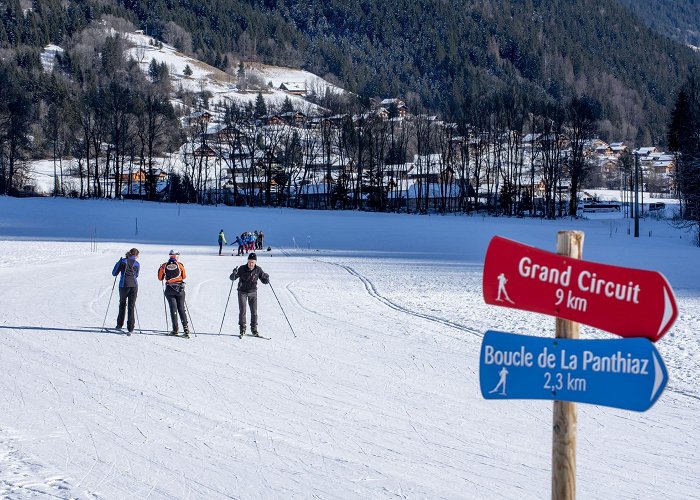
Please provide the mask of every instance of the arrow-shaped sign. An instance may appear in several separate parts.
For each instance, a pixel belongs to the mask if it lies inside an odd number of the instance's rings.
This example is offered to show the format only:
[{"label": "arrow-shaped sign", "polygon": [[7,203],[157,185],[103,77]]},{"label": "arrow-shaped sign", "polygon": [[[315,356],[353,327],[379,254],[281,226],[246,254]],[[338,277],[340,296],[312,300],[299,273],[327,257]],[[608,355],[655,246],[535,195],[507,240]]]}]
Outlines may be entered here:
[{"label": "arrow-shaped sign", "polygon": [[651,342],[644,338],[628,339],[590,340],[543,338],[492,331],[488,331],[483,338],[480,361],[480,382],[482,395],[486,399],[541,399],[588,403],[639,411],[644,411],[650,408],[660,396],[668,381],[668,374],[659,353]]},{"label": "arrow-shaped sign", "polygon": [[491,240],[486,254],[483,277],[483,292],[486,303],[552,315],[596,327],[624,337],[646,337],[653,341],[658,340],[670,329],[678,314],[675,298],[671,287],[662,274],[652,271],[627,268],[591,262],[563,256],[496,236]]}]

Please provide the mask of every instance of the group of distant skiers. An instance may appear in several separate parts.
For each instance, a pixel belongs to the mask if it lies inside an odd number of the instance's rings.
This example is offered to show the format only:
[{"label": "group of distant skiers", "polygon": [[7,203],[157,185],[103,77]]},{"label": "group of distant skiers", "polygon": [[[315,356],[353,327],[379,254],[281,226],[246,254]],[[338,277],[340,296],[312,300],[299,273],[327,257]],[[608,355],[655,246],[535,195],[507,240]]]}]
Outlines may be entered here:
[{"label": "group of distant skiers", "polygon": [[[235,240],[230,245],[238,245],[237,255],[243,255],[254,251],[263,249],[264,241],[264,234],[262,230],[257,230],[253,231],[244,231],[240,236],[236,236]],[[227,244],[223,229],[222,228],[218,235],[219,255],[222,255],[223,250],[223,246]]]},{"label": "group of distant skiers", "polygon": [[[178,315],[182,324],[184,337],[189,339],[190,333],[185,295],[185,280],[187,276],[184,265],[179,260],[179,252],[170,249],[168,260],[159,267],[157,274],[158,280],[162,282],[164,296],[169,305],[172,328],[170,335],[178,336]],[[269,275],[257,265],[257,255],[252,251],[248,256],[246,265],[237,266],[229,276],[231,281],[238,279],[239,335],[241,339],[246,332],[246,304],[250,309],[250,323],[252,336],[258,336],[257,291],[257,280],[269,285]],[[126,315],[127,335],[131,335],[135,327],[135,307],[138,290],[138,281],[140,265],[137,259],[139,255],[138,249],[132,248],[114,266],[112,274],[115,278],[119,275],[119,308],[116,329],[122,331]],[[223,237],[223,229],[219,236]]]}]

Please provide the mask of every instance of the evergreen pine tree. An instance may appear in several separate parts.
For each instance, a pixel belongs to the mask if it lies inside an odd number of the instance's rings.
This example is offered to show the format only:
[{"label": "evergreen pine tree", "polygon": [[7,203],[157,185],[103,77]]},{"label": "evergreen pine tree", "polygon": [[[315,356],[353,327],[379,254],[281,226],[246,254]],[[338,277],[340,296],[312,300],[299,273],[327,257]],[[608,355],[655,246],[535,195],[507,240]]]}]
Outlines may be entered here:
[{"label": "evergreen pine tree", "polygon": [[256,98],[255,102],[254,117],[259,118],[268,114],[267,106],[261,92],[259,92]]},{"label": "evergreen pine tree", "polygon": [[153,83],[157,82],[159,79],[160,68],[158,63],[155,58],[152,58],[151,62],[150,62],[148,70],[148,74],[150,78]]},{"label": "evergreen pine tree", "polygon": [[282,113],[293,112],[294,108],[289,96],[286,96],[282,106],[281,111]]}]

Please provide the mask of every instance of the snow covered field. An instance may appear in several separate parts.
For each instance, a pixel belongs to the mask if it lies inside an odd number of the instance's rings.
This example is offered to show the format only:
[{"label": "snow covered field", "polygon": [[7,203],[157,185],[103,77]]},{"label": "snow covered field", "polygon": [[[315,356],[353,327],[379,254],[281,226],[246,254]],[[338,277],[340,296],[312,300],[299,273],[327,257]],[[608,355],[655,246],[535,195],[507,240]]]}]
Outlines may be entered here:
[{"label": "snow covered field", "polygon": [[[550,221],[454,216],[419,216],[186,206],[96,200],[0,198],[0,388],[0,497],[5,498],[401,498],[542,498],[550,495],[551,401],[484,401],[479,392],[478,367],[481,336],[487,328],[544,336],[553,336],[554,318],[484,305],[480,291],[485,246],[495,233],[552,251],[558,229],[585,230],[584,258],[607,263],[659,270],[675,289],[680,311],[678,322],[657,345],[670,373],[669,385],[657,404],[645,414],[578,404],[578,498],[700,498],[700,340],[700,250],[692,245],[694,235],[682,233],[662,221],[643,221],[639,240],[628,235],[629,220]],[[264,229],[271,252],[259,252],[258,264],[271,275],[271,283],[296,333],[294,337],[269,286],[259,289],[260,330],[273,340],[237,339],[235,299],[230,303],[222,336],[217,335],[230,286],[228,275],[244,258],[217,255],[216,234],[223,227],[229,240],[244,230]],[[110,273],[115,261],[134,245],[140,249],[142,269],[137,307],[142,334],[129,337],[100,331],[113,282]],[[198,337],[188,340],[166,336],[161,286],[155,272],[171,247],[179,250],[188,273],[187,301]],[[582,326],[584,339],[610,336]],[[106,325],[114,326],[116,309],[113,297]],[[97,234],[96,252],[89,241]]]}]

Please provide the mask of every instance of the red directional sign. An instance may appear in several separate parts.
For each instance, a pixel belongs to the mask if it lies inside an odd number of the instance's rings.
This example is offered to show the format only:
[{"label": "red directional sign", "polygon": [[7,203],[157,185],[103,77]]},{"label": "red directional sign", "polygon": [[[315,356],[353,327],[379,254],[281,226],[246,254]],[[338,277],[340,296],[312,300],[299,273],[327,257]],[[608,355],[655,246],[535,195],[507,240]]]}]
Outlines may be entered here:
[{"label": "red directional sign", "polygon": [[486,303],[546,314],[589,325],[625,337],[646,337],[653,341],[660,339],[671,327],[678,315],[674,294],[669,284],[661,273],[589,262],[560,255],[496,236],[490,242],[486,255],[483,276],[483,295]]}]

